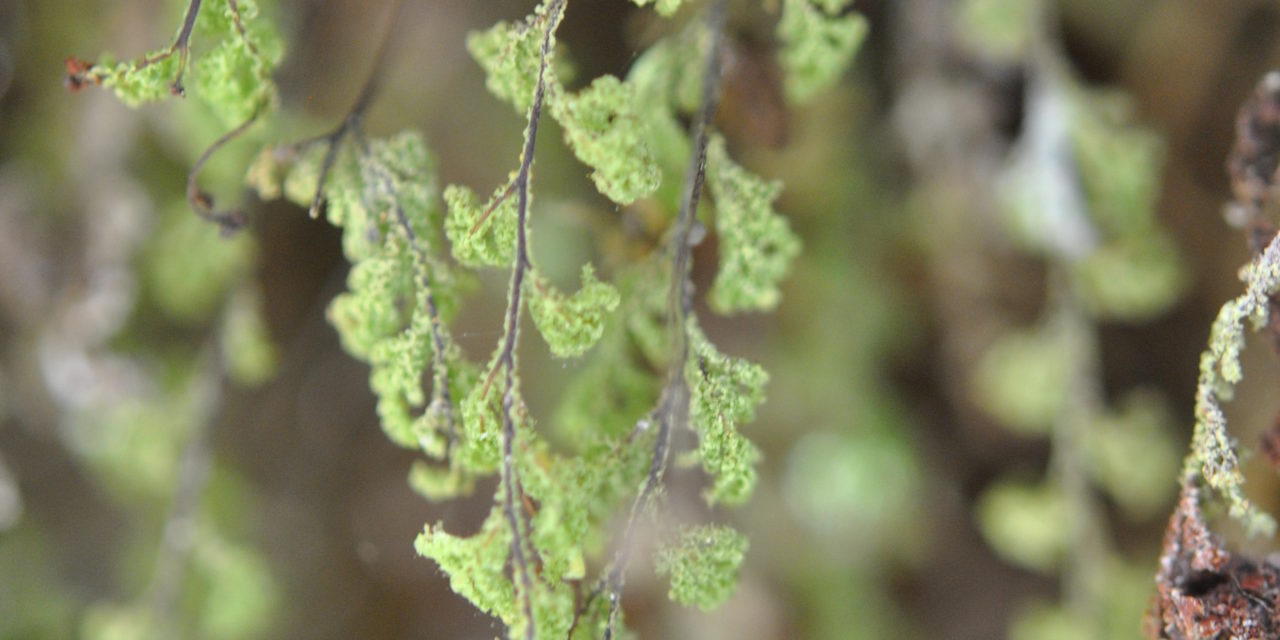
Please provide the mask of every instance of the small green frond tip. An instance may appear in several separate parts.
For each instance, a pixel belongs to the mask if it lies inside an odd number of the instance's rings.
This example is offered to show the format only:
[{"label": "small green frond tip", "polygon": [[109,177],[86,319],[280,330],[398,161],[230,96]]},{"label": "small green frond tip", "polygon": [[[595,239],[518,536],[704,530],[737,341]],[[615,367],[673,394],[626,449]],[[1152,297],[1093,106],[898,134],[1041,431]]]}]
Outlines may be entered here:
[{"label": "small green frond tip", "polygon": [[713,485],[706,491],[705,498],[711,503],[740,504],[749,497],[757,480],[756,463],[760,457],[760,451],[738,431],[740,427],[754,418],[756,408],[763,399],[763,388],[768,379],[767,373],[756,364],[720,354],[691,319],[689,332],[693,354],[686,371],[690,389],[690,424],[699,437],[697,455],[702,467],[713,479]]},{"label": "small green frond tip", "polygon": [[559,291],[536,271],[531,271],[526,290],[528,295],[529,311],[537,327],[555,356],[563,358],[581,355],[599,340],[604,331],[606,317],[617,308],[620,298],[618,291],[610,285],[596,279],[593,267],[589,264],[582,267],[582,288],[569,297]]},{"label": "small green frond tip", "polygon": [[720,267],[711,289],[709,303],[719,313],[772,310],[780,301],[779,281],[787,275],[792,261],[800,251],[800,240],[790,228],[788,221],[774,211],[773,204],[782,189],[779,183],[765,181],[742,168],[729,159],[723,138],[718,136],[713,138],[708,149],[707,185],[716,205],[715,225],[720,244]]},{"label": "small green frond tip", "polygon": [[495,506],[479,532],[469,537],[456,536],[445,532],[440,525],[427,525],[414,543],[417,554],[435,561],[443,572],[449,576],[452,589],[483,611],[499,618],[510,628],[517,622],[516,591],[504,569],[509,556],[511,533],[499,506]]},{"label": "small green frond tip", "polygon": [[467,267],[498,266],[510,264],[515,255],[516,233],[516,214],[515,201],[510,195],[508,186],[499,187],[482,209],[474,192],[463,186],[451,185],[445,189],[444,196],[448,212],[445,221],[445,231],[450,241],[453,257]]},{"label": "small green frond tip", "polygon": [[[486,31],[469,33],[466,43],[467,49],[486,73],[486,86],[490,92],[500,99],[511,104],[523,116],[531,107],[541,64],[541,50],[547,19],[557,22],[563,17],[564,3],[560,4],[560,15],[549,16],[548,12],[553,3],[549,0],[539,5],[535,13],[519,23],[500,22]],[[556,87],[553,77],[548,79],[548,87]],[[547,64],[547,74],[554,73],[553,65]]]},{"label": "small green frond tip", "polygon": [[721,605],[731,596],[737,585],[739,569],[748,548],[747,537],[731,528],[722,526],[698,526],[683,529],[675,543],[660,549],[656,559],[656,572],[670,579],[669,597],[675,602],[708,611]]},{"label": "small green frond tip", "polygon": [[784,0],[781,18],[777,27],[777,34],[782,46],[779,54],[780,62],[785,72],[784,88],[787,100],[797,103],[803,102],[834,85],[852,62],[869,29],[867,18],[859,14],[842,16],[838,13],[849,4],[848,0],[822,0],[819,7],[809,0]]},{"label": "small green frond tip", "polygon": [[591,176],[598,190],[615,203],[627,205],[654,192],[660,184],[661,173],[645,141],[649,138],[645,120],[637,116],[634,87],[606,74],[598,78],[589,86],[576,94],[564,96],[552,104],[552,114],[563,128],[566,141],[578,159],[594,169]]}]

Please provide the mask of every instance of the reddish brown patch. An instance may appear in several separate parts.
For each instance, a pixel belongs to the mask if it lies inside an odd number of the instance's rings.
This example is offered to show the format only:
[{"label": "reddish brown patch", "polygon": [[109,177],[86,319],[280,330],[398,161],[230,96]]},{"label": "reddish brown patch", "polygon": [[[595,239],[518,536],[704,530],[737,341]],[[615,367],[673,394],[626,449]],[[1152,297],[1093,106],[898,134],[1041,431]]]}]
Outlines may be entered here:
[{"label": "reddish brown patch", "polygon": [[72,56],[65,59],[64,63],[66,72],[63,85],[72,92],[77,92],[87,84],[101,84],[101,79],[90,73],[94,67],[93,63]]},{"label": "reddish brown patch", "polygon": [[1231,554],[1208,529],[1199,506],[1199,489],[1189,481],[1184,483],[1180,500],[1167,528],[1157,581],[1158,593],[1149,613],[1145,631],[1150,638],[1176,640],[1204,639],[1209,640],[1258,640],[1280,637],[1280,620],[1275,615],[1280,604],[1280,569],[1268,562],[1257,563]]}]

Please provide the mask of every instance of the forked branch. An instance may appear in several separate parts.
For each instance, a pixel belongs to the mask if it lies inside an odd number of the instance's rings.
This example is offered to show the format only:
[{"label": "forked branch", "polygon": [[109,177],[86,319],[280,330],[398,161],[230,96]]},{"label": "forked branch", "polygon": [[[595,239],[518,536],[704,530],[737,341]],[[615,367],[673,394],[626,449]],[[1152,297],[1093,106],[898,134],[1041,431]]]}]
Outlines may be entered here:
[{"label": "forked branch", "polygon": [[670,451],[671,434],[674,428],[689,423],[689,391],[685,374],[689,356],[688,320],[691,314],[692,288],[690,277],[692,243],[691,236],[704,183],[711,123],[718,101],[720,78],[720,45],[724,22],[725,0],[719,0],[711,6],[707,20],[707,28],[710,35],[703,74],[701,103],[695,120],[693,133],[694,145],[684,182],[684,190],[678,215],[670,236],[668,249],[672,263],[671,282],[668,301],[668,326],[673,338],[673,356],[668,368],[666,381],[657,406],[647,419],[650,425],[656,425],[657,431],[646,481],[632,505],[618,552],[605,578],[603,589],[609,599],[609,613],[605,636],[609,640],[613,637],[620,605],[620,595],[626,567],[629,562],[636,521],[641,511],[661,487]]}]

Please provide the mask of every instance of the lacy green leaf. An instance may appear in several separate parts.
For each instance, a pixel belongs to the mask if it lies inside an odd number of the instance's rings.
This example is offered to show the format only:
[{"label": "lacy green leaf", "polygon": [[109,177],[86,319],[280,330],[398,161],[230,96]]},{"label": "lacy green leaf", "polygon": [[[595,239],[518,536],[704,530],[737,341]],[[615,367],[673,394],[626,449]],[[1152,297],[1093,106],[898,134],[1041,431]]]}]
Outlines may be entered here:
[{"label": "lacy green leaf", "polygon": [[[486,73],[486,85],[490,92],[500,99],[513,105],[522,116],[531,107],[541,62],[541,48],[545,33],[545,25],[549,17],[557,21],[563,16],[563,3],[559,17],[547,15],[553,2],[546,0],[538,6],[537,10],[523,21],[516,23],[500,22],[486,31],[470,33],[466,42],[468,50]],[[548,64],[548,87],[555,87],[553,66]],[[554,34],[551,42],[554,49]]]},{"label": "lacy green leaf", "polygon": [[[691,141],[679,116],[696,110],[703,71],[698,61],[704,58],[703,52],[708,45],[703,31],[690,28],[674,36],[660,40],[638,57],[627,74],[626,84],[634,86],[636,105],[642,105],[637,114],[644,122],[643,128],[648,132],[647,146],[664,176],[682,176],[692,148]],[[676,211],[682,189],[681,180],[660,180],[657,198],[671,211]]]},{"label": "lacy green leaf", "polygon": [[[353,264],[348,276],[348,290],[331,301],[328,314],[346,350],[371,365],[370,386],[376,396],[381,426],[391,440],[404,447],[417,447],[442,456],[452,410],[435,397],[424,412],[414,415],[428,403],[423,378],[454,386],[469,375],[461,356],[441,324],[451,314],[461,282],[446,264],[430,257],[443,252],[442,218],[435,200],[434,164],[419,133],[406,131],[390,138],[363,141],[359,152],[341,152],[324,186],[327,220],[343,229],[343,252]],[[322,144],[310,144],[301,149],[286,147],[264,150],[250,168],[247,179],[264,197],[283,195],[303,207],[313,200],[323,155],[329,150]]]},{"label": "lacy green leaf", "polygon": [[494,506],[479,532],[472,536],[464,537],[448,534],[439,523],[434,526],[428,525],[415,541],[414,546],[419,555],[432,559],[449,578],[452,589],[484,612],[499,618],[511,629],[517,622],[517,613],[515,588],[505,570],[511,546],[511,532],[503,515],[501,506]]},{"label": "lacy green leaf", "polygon": [[833,85],[852,61],[869,29],[867,20],[861,14],[839,15],[839,11],[850,3],[846,0],[823,0],[821,9],[808,0],[783,0],[782,15],[777,27],[778,38],[781,43],[780,63],[785,72],[784,87],[788,100],[801,103]]},{"label": "lacy green leaf", "polygon": [[[172,95],[171,83],[178,74],[179,60],[176,55],[148,64],[141,64],[137,61],[116,62],[110,55],[103,55],[95,65],[106,70],[101,73],[103,86],[111,90],[121,102],[130,107],[137,107],[143,104],[162,100]],[[147,57],[154,57],[164,54],[167,49],[147,53]]]},{"label": "lacy green leaf", "polygon": [[463,186],[451,185],[445,189],[444,196],[448,212],[445,221],[445,231],[448,237],[454,258],[464,265],[472,267],[509,265],[514,259],[516,239],[516,203],[506,187],[499,187],[483,208],[478,204],[474,192]]},{"label": "lacy green leaf", "polygon": [[[237,126],[274,102],[277,92],[271,75],[283,56],[283,43],[272,22],[259,18],[259,9],[255,0],[240,0],[235,4],[239,9],[243,34],[235,22],[231,3],[203,3],[197,16],[190,42],[188,66],[190,93],[211,109],[226,128]],[[181,69],[181,51],[167,47],[150,52],[137,60],[118,62],[104,55],[89,73],[112,91],[129,107],[161,100],[173,95],[172,86]]]},{"label": "lacy green leaf", "polygon": [[750,496],[757,479],[755,465],[760,456],[759,450],[739,432],[740,426],[754,419],[756,407],[763,401],[763,388],[768,379],[766,372],[759,366],[744,360],[728,357],[718,352],[691,319],[689,332],[692,352],[686,371],[690,392],[690,425],[699,437],[697,455],[702,467],[713,479],[713,485],[705,493],[708,502],[742,503]]},{"label": "lacy green leaf", "polygon": [[610,285],[596,279],[593,268],[590,264],[582,266],[582,288],[569,297],[558,290],[535,270],[530,272],[526,286],[530,314],[554,355],[563,358],[581,355],[599,340],[604,330],[606,317],[617,308],[620,299],[617,290]]},{"label": "lacy green leaf", "polygon": [[669,597],[674,601],[687,606],[695,606],[704,611],[708,611],[720,605],[730,597],[737,585],[739,568],[748,548],[748,541],[744,535],[728,527],[711,525],[685,528],[674,543],[661,549],[656,556],[656,572],[670,579]]},{"label": "lacy green leaf", "polygon": [[618,204],[626,205],[653,193],[660,183],[661,173],[647,146],[648,131],[637,114],[634,86],[607,75],[598,78],[588,87],[573,95],[566,95],[552,103],[552,114],[563,128],[566,141],[577,157],[594,170],[590,176],[600,192]]},{"label": "lacy green leaf", "polygon": [[456,455],[459,464],[478,473],[491,473],[497,469],[501,456],[502,411],[501,406],[501,375],[497,374],[477,382],[461,402],[461,420],[463,437]]},{"label": "lacy green leaf", "polygon": [[800,240],[791,230],[787,221],[773,210],[773,203],[782,189],[779,183],[765,181],[741,168],[728,158],[723,138],[714,137],[708,149],[707,185],[716,205],[715,224],[719,240],[720,266],[710,293],[710,305],[720,313],[769,310],[776,307],[780,299],[778,283],[788,272],[791,262],[800,250]]}]

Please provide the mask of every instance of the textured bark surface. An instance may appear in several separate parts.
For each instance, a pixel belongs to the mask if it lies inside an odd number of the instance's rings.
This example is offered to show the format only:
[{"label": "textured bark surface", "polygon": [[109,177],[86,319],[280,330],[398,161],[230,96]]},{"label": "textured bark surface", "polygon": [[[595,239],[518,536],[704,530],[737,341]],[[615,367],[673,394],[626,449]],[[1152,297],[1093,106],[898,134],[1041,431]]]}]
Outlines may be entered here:
[{"label": "textured bark surface", "polygon": [[1207,527],[1199,503],[1199,489],[1191,482],[1186,482],[1167,530],[1157,578],[1157,594],[1147,624],[1147,635],[1152,638],[1177,640],[1190,639],[1256,639],[1280,637],[1280,620],[1275,615],[1280,599],[1280,569],[1270,560],[1257,562],[1231,553]]}]

